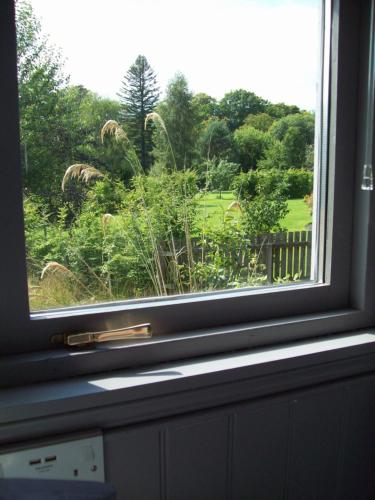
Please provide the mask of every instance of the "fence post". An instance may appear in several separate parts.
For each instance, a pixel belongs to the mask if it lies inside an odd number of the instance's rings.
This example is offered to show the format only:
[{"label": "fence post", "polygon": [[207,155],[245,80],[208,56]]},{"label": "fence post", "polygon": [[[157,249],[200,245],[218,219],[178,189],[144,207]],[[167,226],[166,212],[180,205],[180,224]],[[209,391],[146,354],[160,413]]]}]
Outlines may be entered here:
[{"label": "fence post", "polygon": [[266,262],[267,282],[270,284],[274,283],[273,282],[273,253],[272,236],[274,235],[268,235],[267,237],[266,250]]}]

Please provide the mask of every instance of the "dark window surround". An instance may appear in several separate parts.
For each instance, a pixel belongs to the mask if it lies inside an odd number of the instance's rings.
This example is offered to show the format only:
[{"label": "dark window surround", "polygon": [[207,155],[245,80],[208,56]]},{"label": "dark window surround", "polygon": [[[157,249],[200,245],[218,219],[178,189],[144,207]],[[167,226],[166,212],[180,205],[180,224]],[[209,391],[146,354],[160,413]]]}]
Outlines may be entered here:
[{"label": "dark window surround", "polygon": [[[0,247],[0,349],[8,366],[13,361],[26,360],[25,369],[14,374],[12,384],[70,375],[220,352],[361,328],[373,324],[374,268],[371,257],[374,247],[373,215],[374,209],[371,193],[359,191],[361,171],[365,111],[368,107],[366,92],[370,1],[336,0],[332,2],[329,123],[328,149],[329,153],[327,219],[325,223],[326,241],[324,282],[312,285],[277,287],[267,290],[235,291],[165,300],[142,300],[135,304],[111,305],[101,308],[96,306],[31,316],[28,309],[20,174],[16,72],[16,56],[13,0],[3,0],[0,5],[0,58],[2,65],[0,84],[0,155],[3,180],[0,184],[0,213],[3,243]],[[81,351],[52,350],[48,340],[52,334],[64,331],[72,332],[113,327],[146,321],[152,322],[155,338],[151,342]],[[34,376],[30,378],[28,367],[34,366]]]}]

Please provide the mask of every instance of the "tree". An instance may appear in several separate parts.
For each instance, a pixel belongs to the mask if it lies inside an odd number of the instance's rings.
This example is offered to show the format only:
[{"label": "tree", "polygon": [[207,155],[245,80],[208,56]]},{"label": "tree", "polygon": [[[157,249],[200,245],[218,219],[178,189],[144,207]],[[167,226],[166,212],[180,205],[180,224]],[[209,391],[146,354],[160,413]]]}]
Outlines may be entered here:
[{"label": "tree", "polygon": [[217,116],[218,114],[218,104],[215,98],[212,97],[207,94],[203,93],[199,93],[194,96],[192,100],[192,104],[199,122],[203,122]]},{"label": "tree", "polygon": [[305,138],[298,127],[291,126],[293,127],[288,128],[283,141],[285,148],[288,165],[292,168],[299,168],[304,166],[306,159],[306,148],[307,146]]},{"label": "tree", "polygon": [[151,160],[150,156],[150,152],[152,148],[152,130],[149,128],[145,129],[145,119],[148,113],[153,111],[159,98],[160,93],[155,74],[153,70],[150,66],[145,56],[139,55],[134,63],[127,72],[122,83],[122,87],[119,93],[120,100],[123,108],[123,117],[128,134],[136,149],[140,156],[140,160],[142,165],[145,170],[149,169]]},{"label": "tree", "polygon": [[271,116],[265,113],[261,113],[257,114],[251,114],[246,117],[245,121],[245,125],[249,125],[255,128],[264,132],[268,131],[272,124],[273,124],[274,120]]},{"label": "tree", "polygon": [[264,156],[258,163],[258,169],[265,169],[269,170],[273,169],[284,170],[288,169],[289,165],[285,146],[282,142],[277,140],[273,140],[265,151]]},{"label": "tree", "polygon": [[283,140],[287,132],[290,127],[295,127],[299,129],[304,139],[307,144],[313,144],[314,141],[315,123],[314,115],[305,111],[304,113],[291,114],[274,122],[271,128],[270,127],[270,132],[275,139],[279,140]]},{"label": "tree", "polygon": [[244,171],[257,168],[258,163],[264,156],[266,150],[270,143],[270,138],[269,134],[256,129],[248,125],[244,125],[235,131],[234,138],[238,151],[240,163]]},{"label": "tree", "polygon": [[163,121],[168,134],[168,139],[165,133],[160,127],[156,127],[154,135],[155,147],[153,154],[156,160],[166,167],[171,168],[175,167],[179,169],[188,168],[192,165],[193,160],[196,155],[196,150],[195,152],[197,131],[196,127],[197,123],[197,119],[192,101],[193,97],[188,87],[188,83],[184,75],[178,73],[175,77],[169,84],[166,91],[166,99],[158,105],[157,110]]},{"label": "tree", "polygon": [[51,209],[58,206],[57,195],[60,191],[60,184],[61,174],[64,170],[63,162],[66,155],[66,142],[62,136],[61,115],[59,107],[61,90],[68,80],[64,74],[60,54],[49,44],[46,36],[42,34],[40,22],[35,16],[29,2],[22,1],[17,4],[16,17],[18,41],[18,65],[21,153],[24,186],[27,190],[47,197]]},{"label": "tree", "polygon": [[233,135],[229,130],[226,121],[215,119],[207,121],[199,139],[199,147],[201,155],[205,159],[217,158],[218,159],[233,159],[234,153],[234,146]]},{"label": "tree", "polygon": [[104,148],[101,142],[100,133],[104,123],[110,120],[120,121],[121,104],[114,100],[103,98],[81,86],[70,86],[60,91],[59,112],[61,127],[61,134],[66,144],[66,156],[64,164],[81,163],[91,164],[103,171],[107,171],[111,176],[120,179],[125,185],[132,175],[131,169],[125,159],[122,147],[114,141],[105,141]]},{"label": "tree", "polygon": [[239,89],[226,93],[220,102],[219,113],[221,118],[227,119],[229,129],[232,131],[236,129],[242,125],[249,114],[258,114],[266,111],[267,101],[266,101],[252,92],[243,89]]},{"label": "tree", "polygon": [[291,114],[296,114],[301,112],[301,111],[297,106],[293,105],[288,105],[284,103],[278,103],[274,104],[272,103],[268,103],[266,107],[266,113],[270,115],[272,117],[276,119],[278,119],[282,118]]},{"label": "tree", "polygon": [[219,198],[221,198],[222,192],[230,189],[231,184],[234,178],[238,174],[239,168],[238,164],[229,162],[225,160],[221,160],[219,161],[209,161],[208,168],[208,181],[210,189],[219,191]]},{"label": "tree", "polygon": [[304,112],[305,113],[292,114],[280,119],[273,124],[270,129],[270,134],[277,140],[282,142],[285,148],[285,153],[288,166],[297,168],[306,167],[311,165],[311,155],[309,155],[311,147],[314,143],[315,125],[314,115],[310,113]]},{"label": "tree", "polygon": [[243,199],[241,206],[243,211],[242,223],[246,233],[252,235],[257,235],[282,230],[281,221],[289,212],[287,200],[287,185],[281,172],[275,170],[268,172],[257,172],[256,195],[247,199]]}]

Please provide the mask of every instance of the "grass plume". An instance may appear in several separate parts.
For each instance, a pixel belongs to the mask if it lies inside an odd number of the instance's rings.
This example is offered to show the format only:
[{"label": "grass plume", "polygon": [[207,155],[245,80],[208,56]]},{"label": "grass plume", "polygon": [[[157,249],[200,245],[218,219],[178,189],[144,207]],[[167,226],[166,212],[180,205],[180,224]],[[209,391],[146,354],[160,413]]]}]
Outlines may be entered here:
[{"label": "grass plume", "polygon": [[66,184],[72,179],[82,180],[83,182],[88,183],[91,179],[96,178],[101,178],[105,176],[98,170],[94,167],[87,164],[77,163],[79,164],[74,164],[68,167],[65,173],[63,178],[61,187],[63,192],[65,190]]},{"label": "grass plume", "polygon": [[104,143],[104,139],[106,135],[113,136],[116,142],[122,142],[124,141],[130,144],[129,139],[126,133],[123,129],[118,123],[117,121],[113,120],[108,120],[102,127],[100,135],[102,143]]},{"label": "grass plume", "polygon": [[176,161],[174,152],[166,126],[164,121],[160,115],[156,112],[152,112],[147,114],[145,119],[144,126],[145,130],[146,130],[148,122],[151,121],[157,124],[159,124],[165,135],[167,139],[169,149],[171,153],[173,160],[175,171],[177,168]]}]

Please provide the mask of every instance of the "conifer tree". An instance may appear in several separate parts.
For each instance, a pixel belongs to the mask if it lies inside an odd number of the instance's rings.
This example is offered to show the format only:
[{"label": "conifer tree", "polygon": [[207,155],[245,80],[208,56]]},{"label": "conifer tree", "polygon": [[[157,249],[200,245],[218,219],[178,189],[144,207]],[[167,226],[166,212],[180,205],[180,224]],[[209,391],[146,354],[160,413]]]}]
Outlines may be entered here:
[{"label": "conifer tree", "polygon": [[150,66],[145,56],[139,55],[125,75],[119,95],[122,106],[122,114],[129,137],[132,141],[140,157],[141,164],[146,171],[150,166],[150,152],[152,148],[152,131],[150,127],[145,130],[144,124],[147,114],[154,110],[160,94],[157,82],[156,75]]}]

